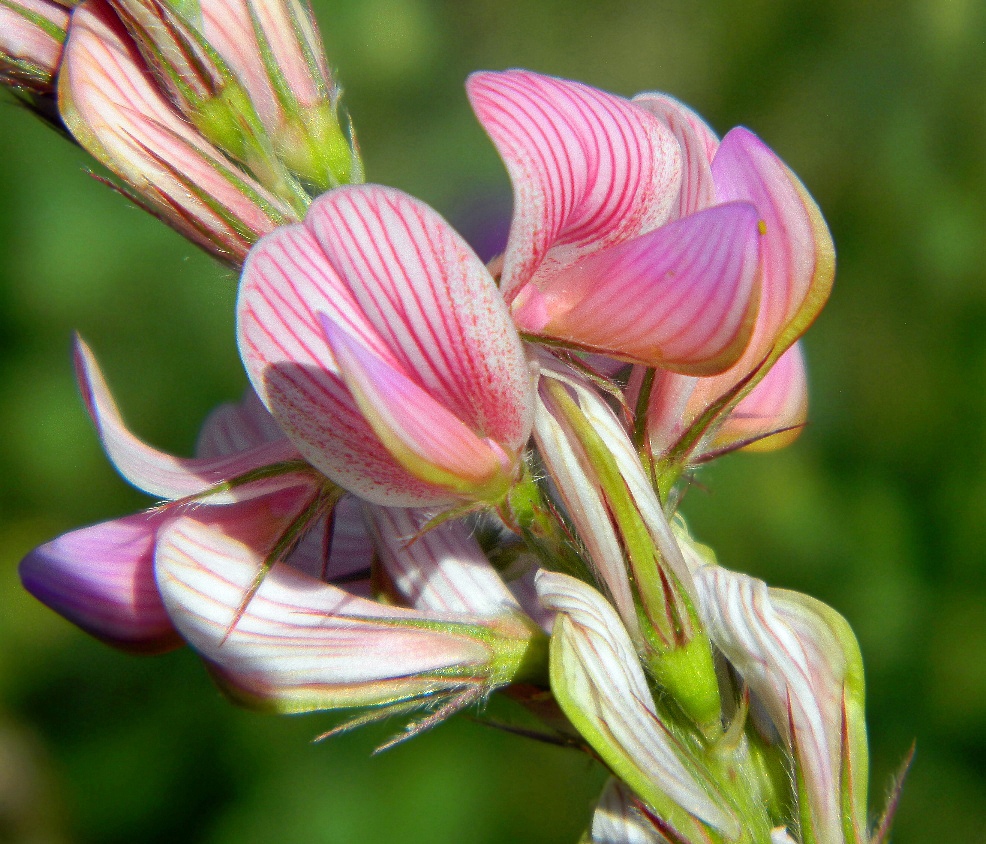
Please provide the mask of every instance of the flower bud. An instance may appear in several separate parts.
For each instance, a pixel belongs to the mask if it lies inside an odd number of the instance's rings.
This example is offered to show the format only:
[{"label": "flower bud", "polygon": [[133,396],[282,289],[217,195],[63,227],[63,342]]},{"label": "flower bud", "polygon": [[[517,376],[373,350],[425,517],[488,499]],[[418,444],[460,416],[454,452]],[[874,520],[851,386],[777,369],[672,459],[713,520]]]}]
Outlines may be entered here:
[{"label": "flower bud", "polygon": [[90,0],[74,12],[59,80],[59,104],[65,124],[82,146],[128,185],[128,196],[206,250],[235,265],[242,262],[251,244],[260,236],[296,218],[293,210],[229,161],[177,113],[161,95],[132,42],[109,7],[96,0]]},{"label": "flower bud", "polygon": [[310,8],[301,0],[203,0],[201,4],[202,26],[205,36],[243,82],[263,123],[274,142],[276,152],[291,171],[318,192],[346,183],[362,181],[362,166],[357,149],[340,123],[339,100],[341,92],[327,67],[323,46]]},{"label": "flower bud", "polygon": [[69,21],[69,12],[64,6],[51,0],[3,0],[0,4],[0,83],[38,93],[49,93],[53,90],[54,80],[60,61]]}]

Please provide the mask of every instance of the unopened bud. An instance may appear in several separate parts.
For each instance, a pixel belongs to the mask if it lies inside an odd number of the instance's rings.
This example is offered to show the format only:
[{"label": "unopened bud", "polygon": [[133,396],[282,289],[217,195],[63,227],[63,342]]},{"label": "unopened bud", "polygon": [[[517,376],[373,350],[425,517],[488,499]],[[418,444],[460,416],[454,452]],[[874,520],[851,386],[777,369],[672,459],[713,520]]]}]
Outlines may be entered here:
[{"label": "unopened bud", "polygon": [[61,56],[69,21],[69,12],[64,6],[50,0],[0,0],[0,83],[42,94],[51,92]]}]

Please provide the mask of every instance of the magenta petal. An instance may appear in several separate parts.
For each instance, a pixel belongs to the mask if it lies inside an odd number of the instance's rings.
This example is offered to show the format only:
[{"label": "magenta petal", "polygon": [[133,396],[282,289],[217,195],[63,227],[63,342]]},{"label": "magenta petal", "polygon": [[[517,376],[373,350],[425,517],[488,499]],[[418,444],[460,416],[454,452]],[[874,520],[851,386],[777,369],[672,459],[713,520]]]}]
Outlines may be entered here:
[{"label": "magenta petal", "polygon": [[415,609],[440,612],[463,613],[481,616],[497,616],[519,611],[519,606],[473,536],[471,527],[462,521],[446,522],[421,533],[430,518],[427,511],[378,507],[366,504],[365,512],[380,551],[381,562],[393,586]]},{"label": "magenta petal", "polygon": [[581,84],[520,70],[474,73],[466,86],[474,110],[504,160],[514,188],[515,207],[500,286],[508,303],[539,269],[547,274],[601,248],[638,236],[665,223],[677,201],[681,164],[677,141],[661,121],[626,100]]},{"label": "magenta petal", "polygon": [[394,458],[411,474],[437,487],[480,496],[501,497],[516,470],[515,460],[508,457],[494,442],[481,440],[458,418],[410,379],[368,351],[327,318],[323,318],[326,336],[351,393],[377,435]]},{"label": "magenta petal", "polygon": [[713,452],[745,442],[747,451],[767,451],[783,447],[793,441],[798,435],[807,418],[807,376],[801,344],[797,343],[782,355],[756,387],[734,407],[715,436],[709,448]]},{"label": "magenta petal", "polygon": [[[149,494],[172,500],[202,493],[215,485],[262,467],[298,458],[298,452],[286,437],[227,456],[208,458],[179,458],[153,448],[134,436],[126,427],[92,353],[81,338],[76,338],[75,351],[76,374],[83,397],[106,453],[117,469],[130,483]],[[307,483],[297,475],[284,474],[213,496],[210,503],[221,503],[253,497],[278,489]]]},{"label": "magenta petal", "polygon": [[703,211],[586,258],[541,283],[538,310],[548,313],[546,325],[527,324],[527,308],[523,305],[516,310],[515,318],[521,328],[634,361],[695,374],[720,372],[735,362],[747,344],[754,322],[758,300],[759,241],[757,212],[749,203],[731,203]]},{"label": "magenta petal", "polygon": [[25,588],[39,600],[90,634],[124,650],[154,653],[176,648],[181,642],[164,608],[154,579],[153,556],[156,532],[162,521],[161,514],[138,514],[70,532],[33,550],[20,562],[19,573]]},{"label": "magenta petal", "polygon": [[759,138],[747,129],[740,127],[732,130],[725,136],[713,160],[712,168],[718,202],[741,201],[750,202],[756,207],[764,226],[762,246],[763,274],[761,310],[749,352],[750,363],[761,360],[780,339],[787,346],[806,329],[828,297],[834,272],[834,246],[819,210],[797,178]]}]

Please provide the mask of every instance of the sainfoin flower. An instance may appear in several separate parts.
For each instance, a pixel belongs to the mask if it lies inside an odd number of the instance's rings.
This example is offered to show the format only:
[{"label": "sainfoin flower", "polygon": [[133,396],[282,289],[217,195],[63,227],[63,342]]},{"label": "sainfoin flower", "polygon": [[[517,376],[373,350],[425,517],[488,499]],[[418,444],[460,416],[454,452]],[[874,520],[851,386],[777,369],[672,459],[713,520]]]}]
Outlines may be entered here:
[{"label": "sainfoin flower", "polygon": [[522,71],[473,74],[466,86],[475,111],[504,160],[514,187],[515,208],[507,248],[502,259],[501,290],[520,329],[544,340],[697,375],[721,371],[736,361],[748,342],[759,305],[759,211],[749,201],[728,202],[684,216],[676,212],[682,177],[682,155],[675,137],[662,121],[634,103],[580,84]]},{"label": "sainfoin flower", "polygon": [[681,443],[686,452],[716,452],[742,446],[761,448],[780,447],[793,439],[804,422],[807,397],[802,351],[794,344],[819,314],[829,295],[834,277],[834,246],[819,209],[798,179],[760,139],[743,127],[731,130],[721,141],[694,112],[666,95],[640,94],[633,102],[656,116],[677,138],[685,163],[678,214],[692,214],[721,202],[750,202],[757,208],[761,238],[761,304],[750,340],[740,359],[724,372],[710,377],[695,378],[663,369],[654,380],[647,409],[647,425],[653,453],[665,455]]},{"label": "sainfoin flower", "polygon": [[[255,704],[289,711],[372,704],[452,692],[468,701],[517,675],[538,670],[538,632],[482,554],[465,525],[447,525],[403,550],[421,530],[427,517],[412,511],[383,510],[346,498],[330,510],[313,508],[322,493],[319,476],[301,463],[295,450],[251,392],[240,406],[222,406],[209,418],[200,438],[197,459],[174,458],[145,445],[126,430],[90,352],[80,341],[76,350],[80,384],[106,450],[126,478],[144,490],[173,499],[201,496],[194,507],[172,505],[75,531],[33,550],[21,563],[21,578],[31,593],[90,633],[128,650],[155,652],[189,641],[211,663],[231,693]],[[405,609],[372,601],[369,580],[375,542],[380,549],[382,564]],[[258,582],[271,553],[306,513],[310,516],[297,543],[285,547],[282,559]],[[238,484],[256,470],[282,468]]]},{"label": "sainfoin flower", "polygon": [[431,209],[399,191],[374,185],[342,187],[323,195],[312,205],[303,224],[285,227],[264,239],[250,255],[242,277],[238,305],[238,329],[241,354],[254,387],[279,424],[306,458],[333,481],[370,501],[391,506],[433,506],[465,500],[501,501],[520,471],[521,458],[533,425],[533,372],[506,307],[488,270],[449,225]]}]

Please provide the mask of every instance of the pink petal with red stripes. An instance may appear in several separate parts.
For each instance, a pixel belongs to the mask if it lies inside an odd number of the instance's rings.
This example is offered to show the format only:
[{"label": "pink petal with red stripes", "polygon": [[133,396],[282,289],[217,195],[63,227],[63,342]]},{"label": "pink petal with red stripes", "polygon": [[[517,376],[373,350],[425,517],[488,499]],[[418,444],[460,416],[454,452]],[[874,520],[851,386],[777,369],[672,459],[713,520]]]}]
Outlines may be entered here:
[{"label": "pink petal with red stripes", "polygon": [[374,355],[324,317],[324,329],[340,370],[353,397],[376,434],[394,459],[412,475],[443,490],[497,500],[505,493],[517,470],[517,458],[509,456],[494,441],[477,437],[468,426],[409,378]]},{"label": "pink petal with red stripes", "polygon": [[745,451],[768,451],[786,446],[797,437],[807,418],[807,376],[801,344],[797,343],[782,355],[756,387],[734,407],[708,447],[711,452],[745,442]]},{"label": "pink petal with red stripes", "polygon": [[504,160],[514,188],[514,215],[504,260],[501,288],[508,303],[531,278],[543,278],[588,254],[635,237],[666,223],[677,202],[681,170],[680,152],[674,136],[659,119],[626,100],[581,84],[520,70],[474,73],[466,86],[474,110]]},{"label": "pink petal with red stripes", "polygon": [[[180,633],[207,659],[214,663],[245,697],[269,702],[282,711],[301,711],[350,705],[371,705],[459,687],[480,678],[493,655],[489,647],[444,616],[425,614],[364,600],[285,566],[275,566],[267,575],[241,617],[233,624],[241,603],[263,561],[251,547],[189,517],[175,521],[161,537],[156,560],[158,587]],[[442,631],[414,625],[430,621],[445,623]]]},{"label": "pink petal with red stripes", "polygon": [[[81,338],[76,338],[75,349],[76,374],[83,397],[106,453],[117,469],[130,483],[149,494],[172,500],[201,493],[213,486],[259,468],[299,458],[297,450],[285,437],[228,455],[202,458],[179,458],[153,448],[134,436],[126,427],[92,353]],[[310,484],[308,476],[286,473],[211,496],[210,503],[221,503],[249,498],[282,488]]]},{"label": "pink petal with red stripes", "polygon": [[455,233],[432,210],[397,191],[372,185],[336,189],[315,200],[304,225],[284,227],[267,238],[251,253],[242,278],[238,307],[240,352],[257,393],[308,460],[342,486],[373,502],[393,506],[420,506],[453,501],[458,494],[418,479],[401,466],[379,440],[347,387],[324,336],[319,314],[323,314],[376,358],[435,399],[480,438],[491,438],[509,451],[517,451],[528,439],[532,422],[533,388],[524,350],[489,273]]},{"label": "pink petal with red stripes", "polygon": [[[361,185],[331,191],[312,204],[305,223],[360,308],[364,318],[391,356],[379,355],[415,381],[479,435],[492,438],[511,451],[526,444],[532,425],[533,389],[528,362],[509,313],[488,270],[461,237],[432,209],[400,191],[375,185]],[[352,335],[362,336],[347,326],[348,312],[332,301],[323,312]]]},{"label": "pink petal with red stripes", "polygon": [[693,111],[672,97],[659,93],[641,93],[632,99],[634,104],[659,118],[673,133],[679,144],[682,156],[682,177],[677,209],[672,218],[679,218],[711,206],[715,203],[715,189],[712,177],[711,162],[719,143],[718,138],[708,125]]},{"label": "pink petal with red stripes", "polygon": [[470,614],[481,616],[496,616],[519,612],[519,605],[474,538],[472,528],[462,521],[450,521],[423,531],[431,515],[426,511],[365,505],[365,513],[379,550],[381,562],[391,583],[399,594],[417,610]]},{"label": "pink petal with red stripes", "polygon": [[153,552],[156,534],[163,515],[142,513],[72,531],[31,551],[20,563],[19,572],[24,587],[40,601],[90,634],[124,650],[151,653],[166,651],[181,644],[158,593],[153,570]]},{"label": "pink petal with red stripes", "polygon": [[749,340],[758,302],[759,239],[756,210],[749,203],[732,203],[701,211],[642,236],[590,256],[536,285],[539,293],[529,296],[526,288],[516,300],[515,320],[522,329],[633,361],[696,374],[720,372],[735,362]]}]

